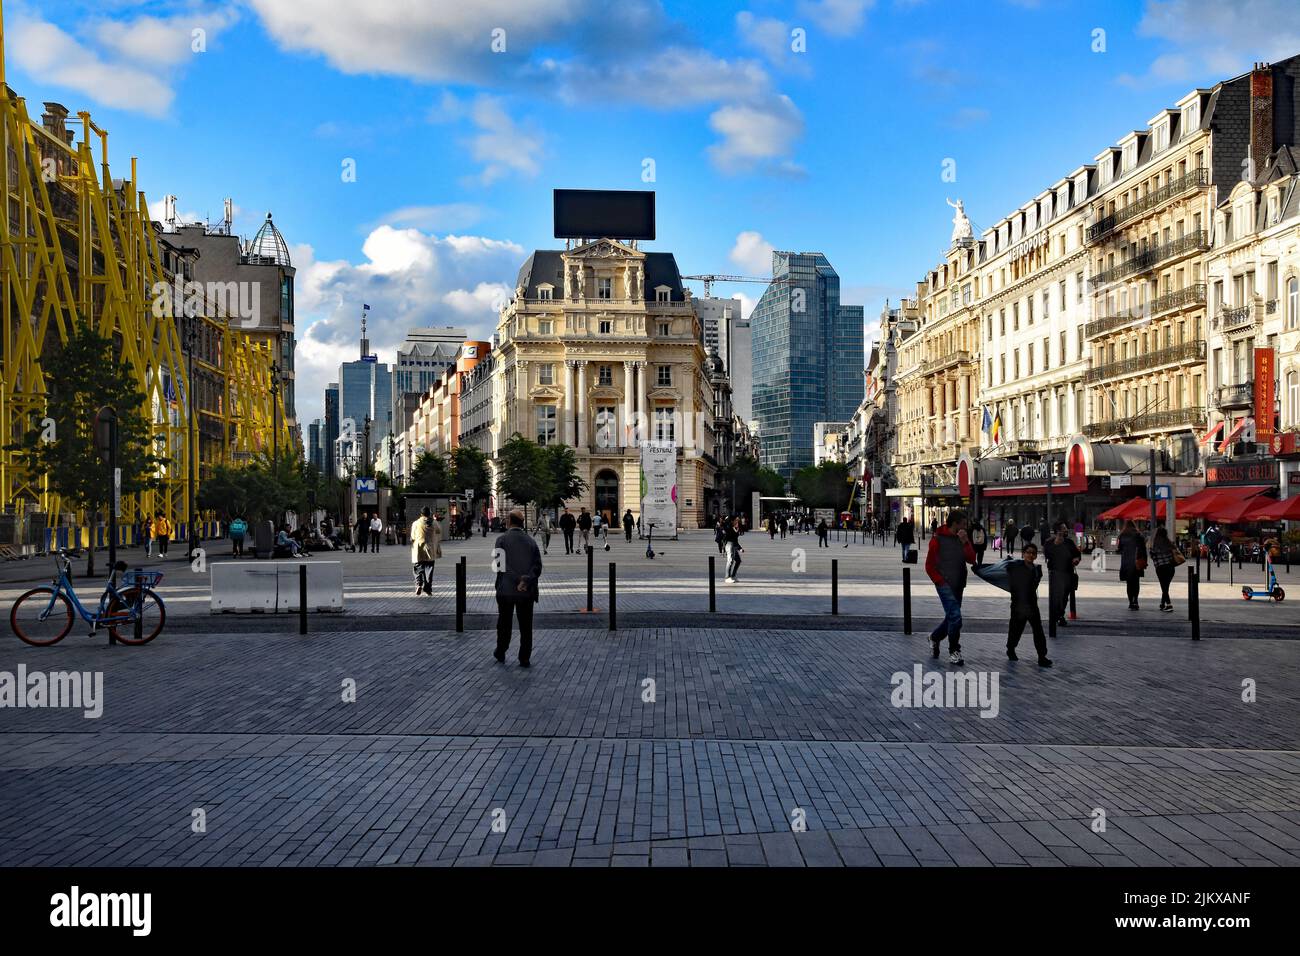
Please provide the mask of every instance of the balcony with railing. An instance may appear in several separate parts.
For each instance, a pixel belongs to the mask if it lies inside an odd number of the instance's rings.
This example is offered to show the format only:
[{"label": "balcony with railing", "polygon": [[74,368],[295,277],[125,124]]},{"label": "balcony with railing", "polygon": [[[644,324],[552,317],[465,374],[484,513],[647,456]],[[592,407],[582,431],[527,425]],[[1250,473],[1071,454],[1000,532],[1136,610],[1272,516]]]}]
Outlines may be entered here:
[{"label": "balcony with railing", "polygon": [[1085,325],[1085,337],[1090,338],[1102,335],[1141,320],[1154,318],[1168,312],[1193,306],[1204,305],[1206,298],[1206,285],[1196,284],[1161,296],[1137,307],[1110,315],[1099,317]]},{"label": "balcony with railing", "polygon": [[1102,218],[1090,227],[1087,232],[1087,243],[1097,242],[1120,226],[1148,212],[1193,189],[1204,187],[1209,184],[1208,169],[1199,167],[1188,172],[1156,190]]},{"label": "balcony with railing", "polygon": [[1089,368],[1085,372],[1084,381],[1090,384],[1108,379],[1137,374],[1170,364],[1194,361],[1204,362],[1206,355],[1206,343],[1202,341],[1191,341],[1120,360]]},{"label": "balcony with railing", "polygon": [[1254,384],[1252,380],[1247,382],[1233,385],[1222,385],[1216,390],[1217,404],[1220,409],[1243,408],[1252,406],[1254,399]]},{"label": "balcony with railing", "polygon": [[1195,251],[1204,251],[1208,249],[1208,233],[1204,229],[1190,232],[1179,238],[1155,247],[1149,248],[1127,259],[1108,269],[1102,270],[1091,278],[1090,286],[1093,292],[1112,282],[1146,272],[1167,261]]},{"label": "balcony with railing", "polygon": [[1084,425],[1084,435],[1091,439],[1119,437],[1145,431],[1176,429],[1184,427],[1199,429],[1204,427],[1205,419],[1205,408],[1200,405],[1186,408],[1152,412]]},{"label": "balcony with railing", "polygon": [[925,361],[919,367],[920,374],[930,374],[958,364],[966,364],[972,362],[973,358],[970,352],[963,350],[958,350],[936,358]]},{"label": "balcony with railing", "polygon": [[1259,308],[1256,302],[1252,302],[1236,307],[1223,309],[1211,319],[1210,326],[1211,330],[1226,333],[1242,330],[1263,323],[1264,309]]}]

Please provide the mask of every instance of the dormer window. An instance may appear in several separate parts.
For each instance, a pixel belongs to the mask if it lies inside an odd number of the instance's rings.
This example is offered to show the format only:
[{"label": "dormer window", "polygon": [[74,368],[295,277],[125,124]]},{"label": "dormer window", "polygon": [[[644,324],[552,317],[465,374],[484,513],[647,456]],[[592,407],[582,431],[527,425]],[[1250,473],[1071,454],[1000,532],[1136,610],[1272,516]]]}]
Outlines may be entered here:
[{"label": "dormer window", "polygon": [[1199,101],[1194,101],[1186,106],[1183,110],[1182,117],[1182,127],[1185,134],[1195,130],[1200,126],[1199,105]]},{"label": "dormer window", "polygon": [[670,301],[671,288],[667,286],[657,286],[655,290],[655,301],[661,303],[665,303]]},{"label": "dormer window", "polygon": [[542,284],[537,287],[538,296],[539,300],[546,301],[551,301],[553,297],[553,287],[549,284]]},{"label": "dormer window", "polygon": [[1166,122],[1162,122],[1154,129],[1154,152],[1159,153],[1168,147],[1169,143],[1169,124]]},{"label": "dormer window", "polygon": [[1126,144],[1123,149],[1122,160],[1122,169],[1126,172],[1134,168],[1136,164],[1137,145],[1135,141]]}]

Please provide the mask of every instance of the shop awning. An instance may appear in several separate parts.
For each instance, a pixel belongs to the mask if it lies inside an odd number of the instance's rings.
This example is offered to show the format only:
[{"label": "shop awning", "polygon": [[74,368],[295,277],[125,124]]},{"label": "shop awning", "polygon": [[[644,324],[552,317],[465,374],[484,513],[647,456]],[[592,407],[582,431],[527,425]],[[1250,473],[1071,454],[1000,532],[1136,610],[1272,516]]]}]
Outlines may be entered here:
[{"label": "shop awning", "polygon": [[1268,500],[1257,505],[1254,514],[1257,520],[1281,520],[1300,521],[1300,494],[1280,501]]},{"label": "shop awning", "polygon": [[[1097,519],[1104,520],[1150,520],[1150,500],[1143,497],[1135,497],[1099,514]],[[1158,500],[1157,505],[1157,520],[1165,518],[1167,509],[1165,500]],[[1176,513],[1180,514],[1180,510],[1176,509]]]},{"label": "shop awning", "polygon": [[1262,493],[1272,489],[1268,486],[1235,486],[1216,488],[1216,494],[1199,509],[1199,515],[1212,520],[1231,523],[1250,519],[1243,517],[1250,508],[1260,503],[1254,499]]},{"label": "shop awning", "polygon": [[1255,497],[1248,497],[1228,496],[1220,495],[1220,506],[1210,511],[1207,518],[1229,524],[1241,522],[1249,522],[1261,520],[1257,512],[1262,508],[1278,503],[1271,499],[1261,500]]},{"label": "shop awning", "polygon": [[1208,487],[1177,502],[1176,513],[1179,518],[1209,517],[1214,509],[1221,508],[1234,501],[1253,497],[1268,490],[1270,486],[1258,485],[1232,487],[1226,486]]}]

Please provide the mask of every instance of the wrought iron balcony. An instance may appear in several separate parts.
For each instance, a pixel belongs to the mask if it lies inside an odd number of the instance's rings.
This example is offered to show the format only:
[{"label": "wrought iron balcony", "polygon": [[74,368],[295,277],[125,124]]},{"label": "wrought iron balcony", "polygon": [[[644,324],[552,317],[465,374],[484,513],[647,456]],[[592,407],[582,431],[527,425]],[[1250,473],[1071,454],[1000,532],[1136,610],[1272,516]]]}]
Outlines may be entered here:
[{"label": "wrought iron balcony", "polygon": [[1093,292],[1112,282],[1137,274],[1144,273],[1169,260],[1194,251],[1204,251],[1208,249],[1208,233],[1204,229],[1192,231],[1179,238],[1158,246],[1152,247],[1129,258],[1109,269],[1102,270],[1090,279],[1090,286]]},{"label": "wrought iron balcony", "polygon": [[1132,203],[1099,220],[1087,230],[1087,243],[1097,242],[1123,224],[1157,207],[1190,190],[1207,186],[1209,181],[1207,168],[1194,169]]},{"label": "wrought iron balcony", "polygon": [[1216,315],[1212,317],[1210,326],[1213,331],[1231,332],[1262,323],[1263,317],[1263,310],[1257,309],[1256,303],[1252,302],[1242,306],[1222,310]]},{"label": "wrought iron balcony", "polygon": [[1135,308],[1108,316],[1099,317],[1085,325],[1085,336],[1090,339],[1095,337],[1144,319],[1153,318],[1165,312],[1196,305],[1204,305],[1206,298],[1206,286],[1202,284],[1195,284],[1159,297]]},{"label": "wrought iron balcony", "polygon": [[1019,439],[1005,442],[1001,444],[1000,449],[1006,453],[1011,455],[1022,454],[1031,454],[1039,452],[1039,442],[1031,439]]},{"label": "wrought iron balcony", "polygon": [[1220,409],[1250,407],[1254,400],[1254,384],[1252,380],[1241,384],[1219,386],[1217,390],[1217,404]]},{"label": "wrought iron balcony", "polygon": [[1206,357],[1206,341],[1192,341],[1086,369],[1084,378],[1085,382],[1090,384],[1108,379],[1141,373],[1163,365],[1192,361],[1204,361]]},{"label": "wrought iron balcony", "polygon": [[1205,423],[1205,408],[1200,405],[1187,408],[1159,411],[1094,423],[1090,423],[1084,426],[1084,435],[1089,438],[1106,438],[1112,436],[1123,436],[1142,431],[1172,429],[1186,426],[1198,429],[1203,428]]}]

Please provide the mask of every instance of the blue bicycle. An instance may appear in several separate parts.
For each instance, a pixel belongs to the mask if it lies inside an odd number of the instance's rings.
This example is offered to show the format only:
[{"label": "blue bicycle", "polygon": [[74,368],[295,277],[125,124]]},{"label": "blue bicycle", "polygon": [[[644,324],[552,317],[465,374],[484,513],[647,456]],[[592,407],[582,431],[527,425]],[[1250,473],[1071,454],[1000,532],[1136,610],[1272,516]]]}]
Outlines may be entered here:
[{"label": "blue bicycle", "polygon": [[[11,628],[22,641],[33,646],[50,646],[65,637],[74,625],[73,610],[91,627],[91,636],[103,625],[120,644],[143,645],[154,639],[164,627],[166,614],[163,601],[153,589],[162,581],[162,571],[128,570],[127,563],[119,561],[112,567],[96,608],[92,611],[83,606],[76,594],[71,579],[71,557],[76,555],[60,548],[56,558],[57,577],[50,584],[34,588],[26,592],[15,601],[10,613]],[[138,619],[141,625],[138,639],[134,628]],[[119,572],[122,576],[120,590],[117,582]]]}]

